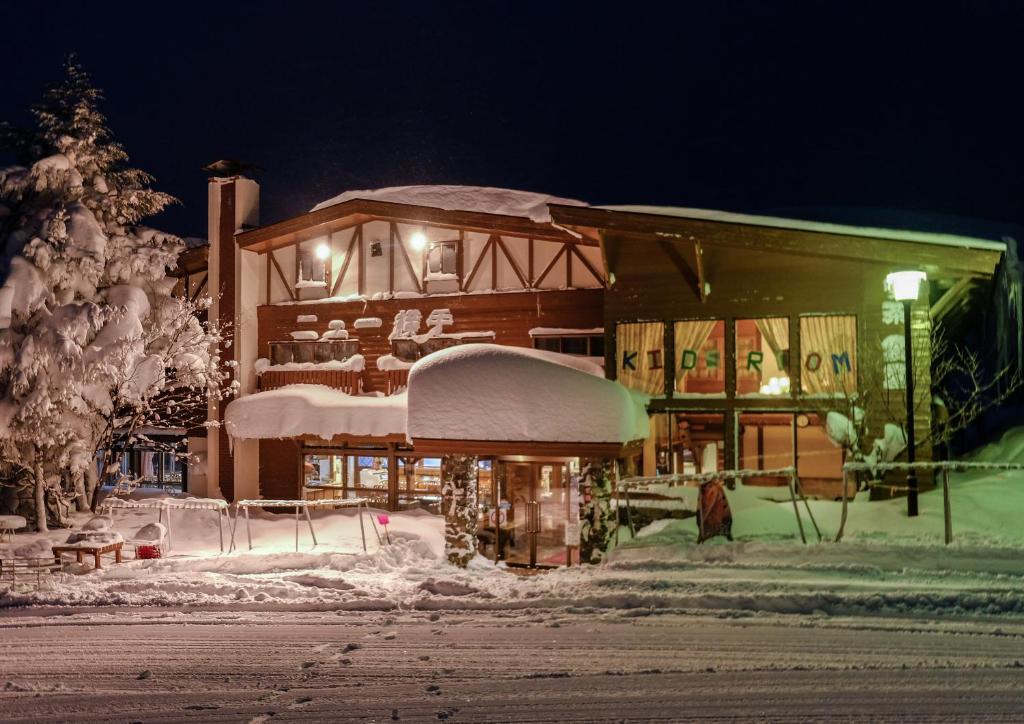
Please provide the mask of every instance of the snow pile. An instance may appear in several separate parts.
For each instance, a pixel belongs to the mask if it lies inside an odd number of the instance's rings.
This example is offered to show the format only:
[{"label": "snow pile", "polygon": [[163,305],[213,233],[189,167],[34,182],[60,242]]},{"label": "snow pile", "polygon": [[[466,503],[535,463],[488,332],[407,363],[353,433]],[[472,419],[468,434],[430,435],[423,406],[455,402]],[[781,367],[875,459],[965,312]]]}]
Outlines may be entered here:
[{"label": "snow pile", "polygon": [[490,187],[447,185],[419,185],[365,190],[348,191],[318,204],[311,211],[315,211],[348,201],[359,199],[428,207],[454,211],[466,211],[526,218],[538,223],[549,223],[551,219],[548,209],[548,204],[575,206],[588,206],[584,201],[559,198],[540,193]]},{"label": "snow pile", "polygon": [[584,359],[536,350],[484,344],[467,344],[441,350],[420,360],[412,367],[409,377],[409,434],[411,438],[469,440],[621,443],[643,438],[647,433],[648,420],[646,414],[625,388],[604,378],[600,367]]},{"label": "snow pile", "polygon": [[406,422],[406,396],[402,394],[385,397],[353,396],[323,385],[297,384],[245,396],[232,401],[226,409],[225,424],[228,434],[236,439],[266,439],[287,438],[312,435],[328,440],[337,435],[381,436],[405,434]]},{"label": "snow pile", "polygon": [[391,354],[378,356],[376,363],[377,369],[383,371],[397,371],[410,369],[414,363],[402,360]]},{"label": "snow pile", "polygon": [[361,329],[380,328],[383,324],[383,320],[378,317],[365,317],[356,319],[352,326],[356,329]]},{"label": "snow pile", "polygon": [[360,372],[365,369],[365,358],[358,353],[344,360],[331,360],[324,362],[293,362],[274,365],[266,358],[258,358],[254,364],[255,374],[262,374],[266,372],[287,371],[349,371]]},{"label": "snow pile", "polygon": [[296,331],[291,331],[290,335],[293,340],[300,341],[311,341],[318,340],[320,335],[315,330],[298,330]]}]

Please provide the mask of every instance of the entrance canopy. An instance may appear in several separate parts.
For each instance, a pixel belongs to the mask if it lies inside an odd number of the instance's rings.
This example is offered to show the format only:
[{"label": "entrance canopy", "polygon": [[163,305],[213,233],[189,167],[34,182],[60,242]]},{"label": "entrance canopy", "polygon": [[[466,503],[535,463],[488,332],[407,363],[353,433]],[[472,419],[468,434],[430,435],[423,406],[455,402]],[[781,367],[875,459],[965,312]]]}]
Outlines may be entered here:
[{"label": "entrance canopy", "polygon": [[647,436],[648,420],[642,401],[616,382],[605,379],[600,367],[586,359],[524,348],[484,344],[466,344],[445,349],[421,359],[410,370],[408,388],[408,434],[417,449],[487,454],[540,452],[571,455],[608,453]]}]

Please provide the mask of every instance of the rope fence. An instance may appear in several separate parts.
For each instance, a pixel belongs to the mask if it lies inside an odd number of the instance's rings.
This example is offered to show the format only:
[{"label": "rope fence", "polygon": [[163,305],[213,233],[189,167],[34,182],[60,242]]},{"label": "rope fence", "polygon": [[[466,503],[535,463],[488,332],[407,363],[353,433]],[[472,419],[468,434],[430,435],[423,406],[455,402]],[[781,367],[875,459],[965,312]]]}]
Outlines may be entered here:
[{"label": "rope fence", "polygon": [[678,473],[654,476],[625,478],[617,482],[615,490],[616,509],[618,505],[619,490],[623,493],[626,509],[627,523],[633,536],[637,535],[632,520],[629,495],[631,491],[635,493],[654,492],[644,489],[654,485],[666,485],[674,487],[691,483],[699,484],[721,479],[741,480],[756,477],[786,477],[792,506],[802,542],[807,544],[807,537],[798,501],[802,502],[819,542],[823,539],[821,532],[799,483],[796,467],[791,466],[766,470],[740,469],[718,471],[700,474]]}]

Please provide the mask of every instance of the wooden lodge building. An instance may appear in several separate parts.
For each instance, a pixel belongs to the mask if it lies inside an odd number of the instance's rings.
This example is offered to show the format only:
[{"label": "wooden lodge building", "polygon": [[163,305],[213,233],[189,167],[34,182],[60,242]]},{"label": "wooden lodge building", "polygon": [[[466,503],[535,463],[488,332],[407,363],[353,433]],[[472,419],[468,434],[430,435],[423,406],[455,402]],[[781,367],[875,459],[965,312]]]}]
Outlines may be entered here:
[{"label": "wooden lodge building", "polygon": [[[574,487],[582,459],[619,458],[629,474],[796,467],[808,495],[838,496],[844,452],[826,436],[826,401],[877,385],[894,391],[902,382],[890,370],[902,363],[903,306],[887,297],[884,280],[889,272],[911,269],[927,273],[927,288],[913,307],[913,336],[927,341],[934,324],[968,324],[988,296],[1005,247],[999,242],[921,233],[856,228],[692,210],[633,207],[601,208],[531,193],[469,187],[409,187],[343,194],[298,217],[258,227],[258,185],[245,177],[210,179],[208,270],[190,269],[190,292],[203,283],[215,295],[211,314],[232,328],[233,343],[227,352],[242,396],[267,403],[244,424],[224,425],[189,440],[191,452],[206,451],[205,462],[189,472],[189,488],[197,494],[242,498],[370,497],[391,510],[417,506],[438,511],[441,454],[477,454],[481,519],[513,533],[512,549],[485,553],[532,565],[565,563],[579,495]],[[457,425],[437,437],[424,433],[422,409],[420,432],[412,436],[389,406],[404,395],[413,363],[435,352],[473,342],[562,353],[603,368],[604,377],[642,395],[650,420],[642,434],[611,439],[537,439],[520,430],[500,438],[477,439]],[[516,409],[538,421],[564,413],[574,401],[554,393],[539,397],[526,377],[519,401],[479,392],[480,405],[467,404],[465,414],[485,431]],[[325,385],[359,401],[342,426],[326,429],[315,398],[294,407],[298,385]],[[869,409],[868,430],[878,437],[889,420],[879,406]],[[916,410],[920,437],[930,428],[929,405]],[[226,402],[210,406],[210,420],[225,420]]]}]

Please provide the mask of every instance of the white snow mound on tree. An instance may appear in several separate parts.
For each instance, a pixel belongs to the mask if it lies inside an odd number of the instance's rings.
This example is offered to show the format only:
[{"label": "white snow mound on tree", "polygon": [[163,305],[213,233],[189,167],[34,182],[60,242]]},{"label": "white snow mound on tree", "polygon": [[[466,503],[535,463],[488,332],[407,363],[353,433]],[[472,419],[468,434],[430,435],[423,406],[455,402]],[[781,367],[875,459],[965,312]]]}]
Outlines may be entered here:
[{"label": "white snow mound on tree", "polygon": [[354,396],[323,385],[297,384],[245,396],[232,401],[225,411],[225,427],[231,437],[239,439],[271,439],[313,435],[326,439],[342,434],[373,436],[405,434],[406,416],[406,394],[400,394],[384,397]]},{"label": "white snow mound on tree", "polygon": [[551,219],[547,204],[587,206],[585,202],[578,200],[559,198],[540,193],[491,187],[448,185],[417,185],[366,190],[348,191],[318,204],[311,211],[315,211],[348,201],[358,199],[422,206],[453,211],[466,211],[527,218],[538,223],[549,223]]},{"label": "white snow mound on tree", "polygon": [[643,438],[647,435],[648,419],[641,405],[618,383],[604,379],[597,365],[579,358],[536,350],[488,344],[467,344],[444,349],[421,359],[411,368],[409,378],[409,437],[429,439],[622,443]]}]

